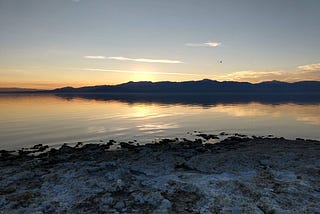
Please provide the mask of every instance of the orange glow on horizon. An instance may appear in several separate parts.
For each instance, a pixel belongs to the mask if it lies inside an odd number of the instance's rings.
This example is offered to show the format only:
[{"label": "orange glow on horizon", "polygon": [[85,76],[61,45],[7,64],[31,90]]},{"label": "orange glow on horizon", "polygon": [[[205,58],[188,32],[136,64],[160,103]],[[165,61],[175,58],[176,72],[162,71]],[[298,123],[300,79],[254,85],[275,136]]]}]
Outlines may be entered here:
[{"label": "orange glow on horizon", "polygon": [[[70,75],[72,74],[62,74],[59,76],[42,76],[33,81],[31,77],[27,79],[18,78],[9,77],[11,78],[3,78],[0,83],[0,88],[24,88],[49,90],[52,89],[66,87],[68,86],[77,88],[77,87],[101,85],[115,85],[125,83],[131,81],[150,81],[154,82],[165,81],[170,81],[177,82],[207,79],[222,81],[232,81],[257,83],[274,80],[288,82],[295,82],[308,80],[319,81],[320,79],[320,73],[316,71],[308,71],[292,73],[280,71],[269,72],[265,71],[264,72],[246,71],[235,72],[225,75],[202,74],[197,76],[187,75],[169,75],[165,73],[163,75],[160,71],[157,75],[152,72],[158,72],[157,69],[150,67],[135,67],[134,69],[138,71],[149,71],[150,73],[146,72],[121,74],[117,73],[99,72],[90,74],[86,73],[82,73],[75,76]],[[53,80],[49,82],[48,77]]]},{"label": "orange glow on horizon", "polygon": [[48,90],[57,88],[68,87],[76,87],[74,88],[86,86],[103,85],[112,85],[117,84],[119,83],[115,83],[111,82],[112,83],[106,82],[89,82],[81,83],[75,82],[77,83],[0,83],[0,88],[18,88],[35,89],[39,89]]}]

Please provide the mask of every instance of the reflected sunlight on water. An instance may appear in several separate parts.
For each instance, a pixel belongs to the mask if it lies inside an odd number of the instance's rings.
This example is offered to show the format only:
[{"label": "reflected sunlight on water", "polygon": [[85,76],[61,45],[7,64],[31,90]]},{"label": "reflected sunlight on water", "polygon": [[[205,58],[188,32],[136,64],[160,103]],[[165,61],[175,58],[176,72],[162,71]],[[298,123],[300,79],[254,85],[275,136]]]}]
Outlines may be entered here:
[{"label": "reflected sunlight on water", "polygon": [[278,118],[283,116],[285,112],[287,115],[292,117],[299,121],[304,121],[313,124],[320,125],[320,114],[319,116],[320,111],[319,109],[320,105],[310,104],[304,104],[306,105],[298,104],[293,104],[269,105],[257,103],[251,103],[247,104],[227,105],[219,105],[214,108],[214,111],[224,113],[226,113],[231,116],[238,117],[262,117],[266,116]]},{"label": "reflected sunlight on water", "polygon": [[171,137],[180,137],[187,136],[187,132],[200,131],[211,133],[216,133],[221,131],[236,132],[255,135],[265,135],[272,134],[289,138],[301,137],[306,138],[320,139],[319,133],[320,127],[320,104],[296,104],[292,103],[278,104],[263,104],[255,102],[232,104],[218,104],[209,106],[195,105],[152,103],[131,103],[108,100],[99,101],[92,99],[75,98],[71,99],[62,98],[52,95],[0,95],[0,135],[1,139],[0,148],[14,148],[33,145],[38,143],[55,145],[65,143],[73,143],[79,141],[116,139],[121,140],[131,140],[135,139],[144,142],[151,142],[154,138]]}]

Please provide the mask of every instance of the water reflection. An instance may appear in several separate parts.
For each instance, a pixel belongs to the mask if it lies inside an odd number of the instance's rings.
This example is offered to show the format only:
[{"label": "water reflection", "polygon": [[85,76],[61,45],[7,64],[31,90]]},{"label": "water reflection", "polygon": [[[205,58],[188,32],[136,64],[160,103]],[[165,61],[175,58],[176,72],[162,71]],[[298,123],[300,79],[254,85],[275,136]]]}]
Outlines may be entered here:
[{"label": "water reflection", "polygon": [[157,124],[147,124],[139,125],[137,126],[138,130],[143,131],[144,131],[149,134],[157,133],[162,132],[169,129],[175,129],[180,127],[176,124],[172,123],[159,123]]},{"label": "water reflection", "polygon": [[236,117],[260,117],[267,116],[276,118],[280,118],[285,114],[290,117],[294,118],[298,121],[303,121],[312,124],[320,125],[320,115],[319,104],[304,104],[306,105],[298,104],[292,104],[294,103],[287,104],[269,105],[258,103],[247,103],[249,104],[225,105],[220,104],[214,107],[214,111],[224,113],[226,113],[231,116]]},{"label": "water reflection", "polygon": [[236,103],[245,103],[256,102],[266,104],[298,103],[303,104],[312,104],[310,103],[319,104],[320,102],[320,92],[314,92],[309,94],[297,93],[282,93],[278,94],[270,93],[261,94],[253,93],[241,93],[237,94],[233,93],[200,94],[184,93],[177,94],[171,93],[156,93],[152,94],[140,93],[132,93],[130,94],[126,93],[110,94],[106,93],[100,94],[57,94],[55,95],[66,99],[71,100],[75,98],[81,98],[95,100],[108,101],[112,100],[115,101],[119,101],[129,103],[147,103],[170,104],[180,104],[193,105],[210,106],[215,105],[221,103],[227,104]]},{"label": "water reflection", "polygon": [[[296,96],[293,102],[289,95],[283,102],[280,98],[273,99],[277,102],[260,102],[251,98],[236,97],[233,101],[228,97],[226,102],[221,96],[189,95],[176,96],[177,102],[173,102],[174,95],[168,95],[166,100],[163,95],[150,96],[134,95],[132,99],[127,94],[125,100],[110,98],[109,96],[69,95],[60,96],[48,95],[0,95],[0,135],[1,139],[0,148],[15,148],[39,143],[48,144],[57,144],[81,141],[114,139],[127,140],[151,141],[156,138],[167,137],[185,137],[187,132],[191,132],[195,130],[211,133],[216,133],[221,131],[238,132],[246,134],[264,135],[271,134],[292,138],[298,137],[320,139],[319,133],[320,123],[320,103],[316,96],[311,102],[302,102],[302,96]],[[290,102],[284,102],[289,98]],[[308,101],[311,97],[306,96]]]}]

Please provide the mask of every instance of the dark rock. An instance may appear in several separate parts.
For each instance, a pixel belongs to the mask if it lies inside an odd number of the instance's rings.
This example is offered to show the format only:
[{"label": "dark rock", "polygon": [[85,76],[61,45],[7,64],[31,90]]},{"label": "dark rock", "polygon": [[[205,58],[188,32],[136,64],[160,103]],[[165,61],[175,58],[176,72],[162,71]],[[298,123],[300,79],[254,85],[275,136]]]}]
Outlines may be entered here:
[{"label": "dark rock", "polygon": [[236,133],[234,135],[242,138],[247,137],[247,135]]},{"label": "dark rock", "polygon": [[136,146],[128,143],[122,142],[120,142],[120,144],[121,148],[128,149],[130,150],[136,148]]},{"label": "dark rock", "polygon": [[43,147],[43,144],[38,144],[36,145],[35,145],[31,148],[34,149],[39,149]]},{"label": "dark rock", "polygon": [[108,140],[110,141],[106,144],[110,146],[115,144],[117,142],[114,140]]},{"label": "dark rock", "polygon": [[63,144],[59,149],[58,151],[62,153],[73,153],[75,150],[75,148],[71,147],[66,144]]},{"label": "dark rock", "polygon": [[83,146],[83,142],[77,142],[77,145],[76,143],[75,148],[79,148]]},{"label": "dark rock", "polygon": [[220,140],[220,144],[227,143],[227,142],[229,143],[233,142],[234,143],[247,142],[251,140],[250,138],[246,137],[241,137],[232,136],[228,137],[225,139],[221,141]]},{"label": "dark rock", "polygon": [[177,139],[172,139],[164,138],[166,139],[161,139],[159,142],[159,144],[167,144],[172,143],[177,141]]},{"label": "dark rock", "polygon": [[308,139],[305,140],[308,142],[318,142],[316,140]]},{"label": "dark rock", "polygon": [[194,208],[195,208],[197,203],[200,199],[201,198],[199,194],[199,193],[194,192],[190,192],[179,189],[176,189],[172,192],[174,193],[163,193],[163,197],[167,199],[171,202],[172,206],[170,211],[173,213],[181,213],[192,212]]},{"label": "dark rock", "polygon": [[216,135],[210,134],[198,134],[195,136],[198,136],[204,138],[206,140],[214,139],[218,139],[220,138]]},{"label": "dark rock", "polygon": [[205,148],[207,147],[201,146],[199,146],[195,148],[196,151],[202,153],[207,151],[209,150]]}]

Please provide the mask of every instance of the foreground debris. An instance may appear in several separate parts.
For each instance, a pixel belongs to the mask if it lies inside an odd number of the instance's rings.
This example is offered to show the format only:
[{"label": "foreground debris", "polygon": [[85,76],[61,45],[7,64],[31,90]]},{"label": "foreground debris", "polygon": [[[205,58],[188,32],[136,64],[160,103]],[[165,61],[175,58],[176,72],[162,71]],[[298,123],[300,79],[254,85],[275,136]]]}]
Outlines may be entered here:
[{"label": "foreground debris", "polygon": [[[320,141],[298,139],[294,141],[281,138],[237,136],[229,137],[217,144],[205,144],[200,138],[194,141],[173,139],[165,139],[155,144],[149,144],[142,146],[136,146],[131,143],[120,143],[122,150],[109,150],[110,146],[115,143],[78,145],[74,147],[64,145],[60,148],[42,152],[48,148],[38,144],[30,150],[24,149],[17,153],[10,151],[0,151],[0,211],[6,213],[147,213],[304,213],[315,213],[320,211]],[[207,139],[214,137],[202,135]],[[41,152],[37,155],[33,155],[34,152]]]}]

